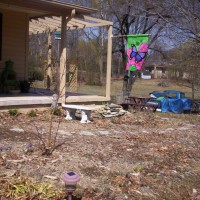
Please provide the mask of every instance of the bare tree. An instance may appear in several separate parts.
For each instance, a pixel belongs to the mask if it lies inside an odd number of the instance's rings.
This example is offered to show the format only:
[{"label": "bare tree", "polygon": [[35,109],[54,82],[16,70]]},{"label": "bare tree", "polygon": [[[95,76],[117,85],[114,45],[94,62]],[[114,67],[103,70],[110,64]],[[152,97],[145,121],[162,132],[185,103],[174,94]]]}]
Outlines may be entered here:
[{"label": "bare tree", "polygon": [[173,63],[170,69],[171,76],[177,80],[178,81],[184,81],[186,80],[189,84],[190,89],[191,87],[192,93],[192,97],[194,100],[196,91],[199,87],[200,73],[200,63],[199,58],[197,55],[198,50],[199,46],[198,44],[194,43],[194,41],[190,40],[181,45],[179,48],[175,48],[169,52],[170,62]]},{"label": "bare tree", "polygon": [[173,5],[171,2],[171,14],[172,18],[171,19],[171,24],[174,29],[175,33],[179,32],[179,37],[181,37],[183,39],[187,40],[189,39],[194,40],[198,43],[200,43],[200,1],[198,0],[177,0],[173,2]]},{"label": "bare tree", "polygon": [[200,50],[199,52],[200,46],[200,0],[177,0],[168,5],[171,11],[170,26],[170,32],[171,38],[175,44],[171,56],[175,70],[179,75],[178,79],[182,80],[183,76],[181,75],[187,74],[184,78],[188,80],[189,83],[191,83],[192,95],[193,99],[196,90],[199,86],[200,74],[200,64],[199,60],[200,56]]},{"label": "bare tree", "polygon": [[[110,10],[110,19],[114,21],[114,34],[118,35],[141,34],[151,34],[150,41],[150,46],[153,47],[154,42],[159,36],[161,32],[166,26],[168,22],[165,18],[170,18],[168,11],[163,2],[157,1],[153,1],[149,0],[145,1],[131,0],[120,1],[108,0],[108,10]],[[114,46],[115,47],[114,52],[120,52],[122,57],[123,67],[125,66],[126,60],[126,37],[122,37],[117,39]]]}]

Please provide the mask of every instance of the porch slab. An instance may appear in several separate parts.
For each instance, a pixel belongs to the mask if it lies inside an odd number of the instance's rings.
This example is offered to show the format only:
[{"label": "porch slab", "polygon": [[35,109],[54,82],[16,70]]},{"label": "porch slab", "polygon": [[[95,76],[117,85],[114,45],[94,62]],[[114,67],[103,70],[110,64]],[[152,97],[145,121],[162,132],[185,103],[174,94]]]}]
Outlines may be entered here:
[{"label": "porch slab", "polygon": [[[0,107],[17,106],[34,106],[32,105],[39,106],[43,106],[41,105],[50,106],[52,103],[52,96],[51,94],[47,95],[35,94],[28,93],[28,94],[13,95],[5,96],[0,96]],[[78,104],[81,103],[90,104],[94,102],[105,102],[109,101],[108,98],[100,96],[92,95],[74,94],[68,94],[67,92],[66,99],[66,103],[74,103]],[[58,103],[61,103],[61,99],[60,99]]]},{"label": "porch slab", "polygon": [[18,96],[14,96],[12,97],[0,97],[0,106],[10,106],[27,105],[33,105],[40,104],[38,105],[45,104],[51,104],[52,102],[52,97],[48,97],[44,96],[43,97],[39,96],[24,96],[16,97]]}]

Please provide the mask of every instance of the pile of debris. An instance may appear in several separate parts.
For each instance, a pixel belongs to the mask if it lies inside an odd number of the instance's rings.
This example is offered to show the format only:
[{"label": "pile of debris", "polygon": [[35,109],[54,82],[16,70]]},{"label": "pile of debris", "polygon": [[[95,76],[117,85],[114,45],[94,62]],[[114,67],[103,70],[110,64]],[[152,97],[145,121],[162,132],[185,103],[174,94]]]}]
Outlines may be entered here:
[{"label": "pile of debris", "polygon": [[92,115],[93,118],[107,118],[121,116],[125,114],[126,112],[127,111],[123,110],[122,106],[116,104],[110,103],[112,104],[102,106],[98,109],[93,112]]}]

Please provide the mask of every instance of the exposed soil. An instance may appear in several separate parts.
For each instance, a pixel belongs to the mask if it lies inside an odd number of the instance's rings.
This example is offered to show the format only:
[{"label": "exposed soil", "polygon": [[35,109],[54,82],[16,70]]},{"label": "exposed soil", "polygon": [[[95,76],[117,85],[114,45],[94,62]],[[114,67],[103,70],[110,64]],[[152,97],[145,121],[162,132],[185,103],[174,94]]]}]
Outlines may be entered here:
[{"label": "exposed soil", "polygon": [[[39,147],[40,146],[36,136],[39,130],[41,137],[46,137],[50,127],[49,123],[50,119],[48,112],[38,112],[37,117],[30,117],[26,114],[21,114],[17,116],[11,116],[7,113],[0,113],[0,179],[7,179],[22,176],[41,182],[52,182],[56,187],[60,189],[64,188],[60,181],[60,177],[63,172],[73,170],[81,175],[81,180],[75,193],[76,196],[84,200],[101,199],[109,200],[114,199],[118,200],[133,199],[200,199],[200,115],[183,115],[141,112],[127,113],[121,117],[106,119],[94,119],[93,123],[85,124],[81,124],[78,120],[70,121],[66,121],[63,116],[59,124],[59,117],[55,115],[54,120],[53,134],[57,132],[57,125],[60,125],[57,139],[57,143],[65,143],[53,152],[52,156],[42,156]],[[2,193],[0,188],[0,199],[6,199]]]}]

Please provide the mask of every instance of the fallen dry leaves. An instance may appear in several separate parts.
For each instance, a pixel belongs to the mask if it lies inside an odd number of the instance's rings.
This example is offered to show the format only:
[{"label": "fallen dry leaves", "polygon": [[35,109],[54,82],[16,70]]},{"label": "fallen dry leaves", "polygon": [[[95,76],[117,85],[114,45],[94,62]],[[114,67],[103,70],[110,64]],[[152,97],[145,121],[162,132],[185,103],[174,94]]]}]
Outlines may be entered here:
[{"label": "fallen dry leaves", "polygon": [[[49,181],[59,188],[65,188],[61,184],[59,178],[63,171],[70,170],[74,170],[81,174],[81,180],[75,193],[76,199],[89,200],[134,199],[194,199],[198,199],[200,194],[200,137],[199,133],[200,125],[200,118],[199,116],[141,112],[127,113],[123,116],[119,117],[104,119],[95,119],[91,124],[82,124],[78,121],[65,121],[63,117],[59,128],[63,131],[59,134],[58,141],[67,141],[49,157],[41,156],[38,147],[38,142],[34,136],[35,126],[39,128],[44,135],[49,128],[49,119],[48,112],[38,112],[36,117],[31,118],[24,114],[20,114],[17,116],[11,116],[6,113],[0,113],[0,128],[1,132],[0,137],[0,148],[10,146],[13,148],[9,150],[2,150],[0,153],[0,179],[8,179],[12,177],[16,178],[22,176],[42,182]],[[25,132],[14,132],[10,130],[13,128],[21,128]],[[26,151],[27,144],[32,144],[33,151]],[[55,127],[58,123],[59,119],[55,116],[54,121]],[[2,194],[0,188],[0,198],[7,194]],[[6,176],[10,174],[11,177]]]}]

